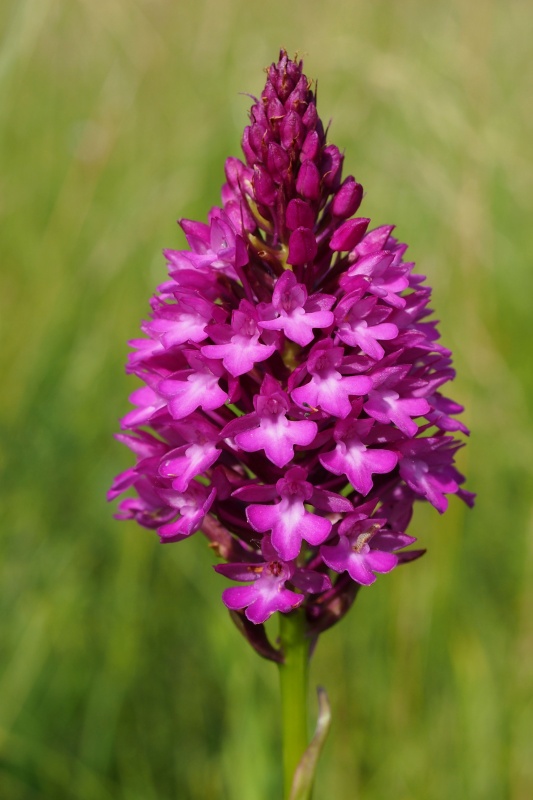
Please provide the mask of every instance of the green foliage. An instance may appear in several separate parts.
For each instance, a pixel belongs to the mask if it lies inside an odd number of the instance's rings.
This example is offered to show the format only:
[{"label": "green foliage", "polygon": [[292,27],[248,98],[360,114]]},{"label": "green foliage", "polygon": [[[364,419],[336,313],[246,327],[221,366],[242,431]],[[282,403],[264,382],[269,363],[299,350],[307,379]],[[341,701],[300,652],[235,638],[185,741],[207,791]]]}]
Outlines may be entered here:
[{"label": "green foliage", "polygon": [[308,75],[318,76],[320,113],[333,119],[330,138],[346,149],[346,166],[368,190],[363,210],[377,224],[391,222],[434,288],[444,342],[454,350],[458,376],[453,395],[465,403],[473,435],[460,460],[479,501],[472,513],[453,500],[445,517],[421,507],[412,527],[429,555],[362,590],[348,619],[323,637],[314,659],[311,682],[327,687],[332,707],[332,729],[320,764],[316,797],[367,800],[526,800],[533,795],[532,700],[533,616],[531,295],[532,200],[531,8],[518,0],[482,4],[406,2],[282,2],[131,0],[9,0],[0,11],[4,39],[0,56],[0,207],[2,234],[0,467],[2,471],[0,594],[0,795],[3,800],[262,800],[280,795],[277,669],[247,649],[218,599],[225,581],[211,572],[212,555],[201,538],[164,548],[146,531],[113,520],[103,495],[114,474],[129,464],[128,454],[111,439],[135,382],[123,376],[127,339],[135,336],[149,296],[166,273],[160,249],[182,245],[174,220],[179,216],[203,218],[218,198],[225,155],[236,154],[249,100],[238,92],[260,92],[263,67],[276,58],[279,45],[304,53]]}]

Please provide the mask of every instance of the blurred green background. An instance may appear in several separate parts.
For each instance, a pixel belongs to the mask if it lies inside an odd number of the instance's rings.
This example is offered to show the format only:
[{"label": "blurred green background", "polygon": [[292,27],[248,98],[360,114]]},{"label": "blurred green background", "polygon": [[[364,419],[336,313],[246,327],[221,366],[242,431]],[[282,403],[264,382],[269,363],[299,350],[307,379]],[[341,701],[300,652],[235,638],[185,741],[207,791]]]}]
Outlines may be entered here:
[{"label": "blurred green background", "polygon": [[432,285],[444,343],[453,349],[458,373],[452,395],[467,406],[466,420],[474,432],[459,461],[479,499],[473,512],[454,499],[446,516],[420,507],[411,530],[430,551],[422,560],[396,571],[362,592],[349,617],[322,638],[314,659],[311,682],[328,687],[334,722],[318,775],[316,800],[529,800],[533,795],[533,717],[532,344],[533,7],[522,0],[466,2],[266,0],[8,0],[0,9],[0,57],[1,373],[0,788],[1,800],[258,800],[280,797],[277,673],[250,650],[233,626],[219,598],[226,581],[211,571],[212,558],[201,536],[167,548],[146,530],[114,521],[103,496],[115,473],[130,465],[129,452],[111,438],[136,382],[122,372],[128,346],[166,269],[160,250],[184,244],[174,220],[182,216],[202,219],[218,200],[225,156],[237,155],[250,101],[242,92],[259,93],[280,45],[304,55],[307,75],[319,78],[319,111],[332,122],[329,139],[346,149],[346,167],[367,189],[362,211],[377,224],[392,223]]}]

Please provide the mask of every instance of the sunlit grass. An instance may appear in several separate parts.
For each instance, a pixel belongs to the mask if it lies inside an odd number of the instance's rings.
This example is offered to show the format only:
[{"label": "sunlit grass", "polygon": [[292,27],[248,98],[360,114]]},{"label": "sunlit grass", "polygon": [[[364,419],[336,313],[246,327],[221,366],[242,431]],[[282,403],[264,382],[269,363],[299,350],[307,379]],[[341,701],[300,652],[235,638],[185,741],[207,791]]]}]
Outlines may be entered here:
[{"label": "sunlit grass", "polygon": [[533,140],[530,43],[533,12],[522,2],[484,4],[393,2],[324,4],[206,0],[185,4],[165,0],[16,0],[0,9],[4,37],[0,59],[0,211],[2,221],[0,317],[2,520],[0,683],[0,797],[4,800],[162,800],[259,800],[280,795],[276,669],[247,649],[219,600],[224,581],[211,570],[212,555],[201,538],[164,548],[146,531],[113,520],[103,497],[114,474],[129,465],[128,454],[111,438],[136,382],[123,376],[127,339],[135,336],[155,286],[165,277],[162,249],[182,243],[175,218],[204,216],[218,197],[226,154],[236,154],[250,99],[239,92],[260,92],[263,67],[276,58],[280,44],[304,55],[308,74],[319,78],[319,105],[324,118],[333,117],[330,138],[346,149],[346,166],[366,188],[363,210],[377,224],[396,222],[398,235],[432,285],[444,343],[453,349],[458,375],[453,394],[465,404],[472,437],[459,459],[479,502],[472,513],[454,501],[445,517],[420,506],[413,527],[429,554],[362,591],[349,617],[319,642],[311,678],[329,689],[334,722],[320,770],[316,797],[370,800],[526,800],[533,795],[533,678],[532,391],[531,347]]}]

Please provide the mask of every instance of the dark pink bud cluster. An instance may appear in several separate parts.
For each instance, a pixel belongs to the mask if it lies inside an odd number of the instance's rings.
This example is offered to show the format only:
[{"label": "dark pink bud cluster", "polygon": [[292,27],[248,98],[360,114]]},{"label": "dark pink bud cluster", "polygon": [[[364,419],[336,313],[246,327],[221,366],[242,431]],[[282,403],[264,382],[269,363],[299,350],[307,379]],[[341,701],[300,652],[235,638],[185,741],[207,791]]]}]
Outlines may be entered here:
[{"label": "dark pink bud cluster", "polygon": [[454,377],[449,351],[442,346],[428,305],[431,291],[404,258],[406,247],[393,237],[391,225],[368,230],[369,219],[355,217],[364,191],[351,175],[342,180],[343,156],[335,145],[328,144],[312,90],[301,66],[282,51],[278,63],[271,65],[262,95],[254,102],[242,142],[245,160],[227,159],[221,207],[212,208],[207,223],[181,220],[190,249],[166,252],[170,276],[151,303],[152,315],[141,327],[146,338],[135,340],[127,369],[145,382],[131,397],[136,408],[125,416],[119,438],[135,452],[138,463],[115,480],[110,499],[133,487],[136,496],[121,501],[118,516],[157,530],[162,542],[176,542],[201,530],[223,562],[214,569],[242,585],[226,589],[222,597],[253,645],[266,657],[279,658],[261,626],[271,614],[304,606],[311,636],[330,626],[348,610],[358,588],[422,552],[403,549],[416,540],[406,533],[415,500],[428,501],[443,513],[453,492],[470,504],[474,496],[460,488],[464,479],[454,466],[454,454],[461,445],[452,435],[467,428],[453,416],[463,408],[441,394],[441,387]]}]

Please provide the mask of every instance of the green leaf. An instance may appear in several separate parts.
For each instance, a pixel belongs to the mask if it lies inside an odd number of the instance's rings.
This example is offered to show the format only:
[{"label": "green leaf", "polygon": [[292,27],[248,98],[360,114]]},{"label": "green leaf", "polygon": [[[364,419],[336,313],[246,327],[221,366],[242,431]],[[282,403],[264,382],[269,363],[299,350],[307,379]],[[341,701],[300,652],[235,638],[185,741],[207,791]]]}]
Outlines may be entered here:
[{"label": "green leaf", "polygon": [[319,712],[315,733],[309,745],[301,759],[295,772],[289,800],[311,800],[313,786],[317,763],[330,727],[331,717],[331,711],[326,691],[322,686],[317,688]]}]

